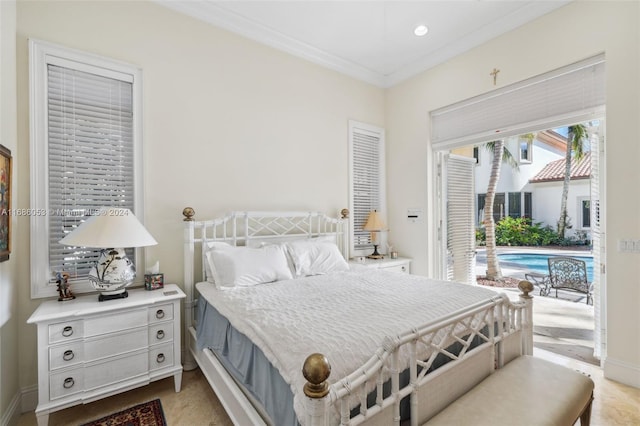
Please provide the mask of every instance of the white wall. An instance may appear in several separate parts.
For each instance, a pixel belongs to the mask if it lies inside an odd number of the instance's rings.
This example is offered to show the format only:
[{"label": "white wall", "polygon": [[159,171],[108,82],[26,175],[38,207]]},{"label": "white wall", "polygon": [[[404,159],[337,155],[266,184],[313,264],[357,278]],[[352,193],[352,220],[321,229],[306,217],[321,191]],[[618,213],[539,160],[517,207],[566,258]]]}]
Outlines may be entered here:
[{"label": "white wall", "polygon": [[[19,105],[18,146],[25,154],[20,159],[18,189],[22,195],[20,205],[26,208],[29,202],[28,125],[28,79],[27,38],[32,37],[128,62],[143,68],[143,98],[146,225],[159,244],[147,250],[147,264],[159,262],[166,281],[182,284],[182,209],[187,205],[194,208],[198,218],[209,218],[233,210],[253,209],[272,210],[300,209],[319,210],[335,215],[348,204],[348,123],[350,119],[385,127],[383,90],[342,75],[174,12],[151,2],[91,1],[19,1],[17,26],[18,94]],[[39,302],[29,299],[29,252],[19,257],[23,291],[20,297],[22,317],[20,321],[20,377],[23,388],[36,383],[35,328],[24,323]],[[26,228],[20,238],[28,242],[29,236]]]},{"label": "white wall", "polygon": [[[18,260],[21,242],[21,231],[14,216],[12,220],[12,239],[10,260],[0,263],[0,424],[8,424],[16,418],[20,410],[17,406],[20,394],[19,379],[19,349],[17,344],[19,333],[22,327],[18,313],[18,294],[22,281],[17,273]],[[16,6],[15,1],[0,1],[0,143],[11,150],[14,163],[12,190],[13,205],[21,200],[16,180],[17,172],[17,164],[20,154],[16,137],[16,90],[15,86],[16,70],[15,46]]]},{"label": "white wall", "polygon": [[[402,254],[413,257],[412,272],[431,276],[434,270],[434,254],[438,244],[435,234],[434,162],[430,144],[429,112],[495,89],[490,73],[493,68],[499,68],[498,87],[517,82],[604,52],[606,57],[607,114],[606,159],[606,244],[608,248],[605,261],[608,274],[607,302],[608,354],[604,375],[640,387],[640,289],[640,255],[636,253],[621,253],[616,250],[618,240],[624,238],[640,238],[640,192],[628,189],[640,187],[640,144],[636,143],[640,128],[640,33],[640,3],[616,1],[604,2],[575,1],[559,9],[388,90],[386,102],[388,165],[388,195],[390,236]],[[429,214],[424,222],[407,222],[405,215],[408,207],[422,209]]]}]

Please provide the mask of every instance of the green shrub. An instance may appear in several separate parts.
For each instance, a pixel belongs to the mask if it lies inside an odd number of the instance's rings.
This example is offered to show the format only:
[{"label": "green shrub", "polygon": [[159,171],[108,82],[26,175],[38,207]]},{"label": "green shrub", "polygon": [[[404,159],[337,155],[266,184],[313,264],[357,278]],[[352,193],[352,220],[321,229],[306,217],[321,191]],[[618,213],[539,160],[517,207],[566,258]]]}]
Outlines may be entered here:
[{"label": "green shrub", "polygon": [[[496,224],[496,244],[500,246],[535,246],[558,245],[569,245],[573,242],[568,239],[562,240],[559,238],[557,232],[549,226],[544,226],[540,223],[534,223],[528,218],[519,218],[505,217]],[[476,230],[476,240],[478,245],[486,245],[485,229],[481,228]]]}]

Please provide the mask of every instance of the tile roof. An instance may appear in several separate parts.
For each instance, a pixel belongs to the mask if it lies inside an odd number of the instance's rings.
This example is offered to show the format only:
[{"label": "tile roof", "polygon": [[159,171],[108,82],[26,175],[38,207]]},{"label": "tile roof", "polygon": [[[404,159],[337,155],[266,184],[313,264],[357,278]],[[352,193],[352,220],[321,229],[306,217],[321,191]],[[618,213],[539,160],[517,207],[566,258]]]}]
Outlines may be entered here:
[{"label": "tile roof", "polygon": [[[539,172],[534,177],[529,180],[530,183],[548,182],[555,181],[563,181],[564,179],[565,167],[566,163],[564,158],[549,163]],[[590,178],[591,170],[591,152],[586,152],[583,158],[578,162],[574,160],[571,165],[571,179],[586,179]]]}]

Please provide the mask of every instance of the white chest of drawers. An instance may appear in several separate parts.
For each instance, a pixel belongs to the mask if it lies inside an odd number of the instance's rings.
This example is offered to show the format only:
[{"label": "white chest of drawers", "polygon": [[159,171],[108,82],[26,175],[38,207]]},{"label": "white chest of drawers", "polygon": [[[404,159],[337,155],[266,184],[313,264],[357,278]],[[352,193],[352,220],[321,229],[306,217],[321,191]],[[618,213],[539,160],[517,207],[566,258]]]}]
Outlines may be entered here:
[{"label": "white chest of drawers", "polygon": [[75,405],[89,402],[147,384],[155,380],[173,376],[176,393],[180,391],[182,373],[180,331],[180,300],[186,296],[176,285],[168,285],[161,289],[151,291],[141,290],[129,290],[129,298],[98,302],[98,295],[82,296],[67,302],[49,301],[43,302],[29,318],[28,323],[37,325],[38,371],[38,392],[39,398],[36,414],[39,426],[47,425],[50,413]]},{"label": "white chest of drawers", "polygon": [[365,258],[363,262],[360,262],[356,260],[351,260],[349,263],[357,265],[360,265],[372,268],[384,269],[386,270],[406,273],[410,273],[410,269],[411,259],[399,257],[395,259],[384,257],[386,258],[380,259],[373,259]]}]

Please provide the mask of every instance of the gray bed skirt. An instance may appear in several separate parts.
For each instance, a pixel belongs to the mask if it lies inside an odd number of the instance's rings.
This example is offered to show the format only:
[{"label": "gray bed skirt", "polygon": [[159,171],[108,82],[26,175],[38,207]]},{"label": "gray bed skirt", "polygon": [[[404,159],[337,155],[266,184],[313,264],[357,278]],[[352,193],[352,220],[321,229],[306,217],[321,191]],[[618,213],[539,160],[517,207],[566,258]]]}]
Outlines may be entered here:
[{"label": "gray bed skirt", "polygon": [[246,336],[235,329],[228,320],[203,298],[198,298],[198,317],[196,334],[198,345],[198,351],[208,347],[215,355],[237,382],[243,384],[245,390],[251,393],[254,399],[260,403],[274,425],[292,426],[299,425],[293,406],[293,394],[289,386],[259,348],[250,341]]}]

